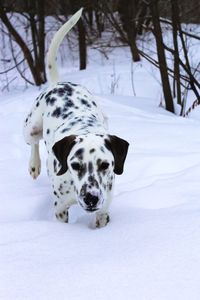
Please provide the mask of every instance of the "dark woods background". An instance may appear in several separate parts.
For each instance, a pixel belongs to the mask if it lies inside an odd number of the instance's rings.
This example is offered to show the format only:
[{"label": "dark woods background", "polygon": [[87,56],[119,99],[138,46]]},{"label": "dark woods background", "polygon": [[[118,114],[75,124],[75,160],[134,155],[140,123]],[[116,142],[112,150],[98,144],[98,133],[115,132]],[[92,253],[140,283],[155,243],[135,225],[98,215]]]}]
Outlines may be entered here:
[{"label": "dark woods background", "polygon": [[[0,67],[0,73],[6,75],[15,67],[23,79],[30,84],[40,85],[46,82],[45,61],[46,45],[45,41],[47,33],[46,22],[47,17],[50,16],[57,20],[58,28],[74,13],[81,7],[84,7],[84,13],[82,18],[72,33],[78,42],[80,62],[80,69],[85,69],[87,66],[87,47],[90,46],[96,47],[106,55],[106,49],[110,47],[129,47],[133,62],[139,62],[142,58],[147,60],[154,66],[160,70],[161,81],[166,109],[174,113],[174,106],[175,100],[181,107],[181,115],[186,115],[190,112],[185,111],[185,104],[188,91],[192,91],[195,97],[195,101],[189,110],[200,104],[199,62],[194,63],[190,56],[190,52],[188,40],[189,39],[199,44],[200,36],[197,31],[193,31],[191,25],[188,31],[186,24],[196,24],[200,23],[200,5],[199,0],[168,0],[164,1],[160,0],[85,0],[80,1],[76,0],[37,0],[33,1],[29,0],[0,0],[0,33],[3,41],[6,34],[10,41],[10,47],[13,48],[12,55],[12,59],[3,57],[0,58],[4,68]],[[156,52],[153,56],[146,47],[143,47],[141,41],[148,43],[148,34],[153,34],[156,48]],[[16,29],[13,19],[17,15],[26,19],[26,25]],[[32,79],[27,78],[25,70],[21,66],[24,61],[31,73]],[[165,35],[166,29],[171,35],[171,44],[165,42]],[[25,32],[29,32],[31,37],[31,42],[27,43],[25,36]],[[16,43],[23,57],[13,49]],[[108,33],[106,41],[103,37],[104,33]]]}]

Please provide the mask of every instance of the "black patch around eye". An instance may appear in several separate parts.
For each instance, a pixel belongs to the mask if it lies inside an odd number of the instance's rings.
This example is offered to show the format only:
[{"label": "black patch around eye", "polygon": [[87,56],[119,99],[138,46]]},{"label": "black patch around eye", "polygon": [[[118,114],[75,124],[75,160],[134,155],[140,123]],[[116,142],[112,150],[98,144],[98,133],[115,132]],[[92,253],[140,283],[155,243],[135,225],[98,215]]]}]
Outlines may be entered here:
[{"label": "black patch around eye", "polygon": [[108,169],[109,165],[109,163],[107,162],[101,162],[103,163],[99,164],[98,170],[101,171],[106,171]]},{"label": "black patch around eye", "polygon": [[81,169],[81,164],[77,163],[76,164],[75,162],[71,164],[72,169],[78,171]]},{"label": "black patch around eye", "polygon": [[78,178],[81,180],[86,173],[86,164],[80,164],[75,162],[71,164],[72,169],[76,171],[77,171],[78,175]]}]

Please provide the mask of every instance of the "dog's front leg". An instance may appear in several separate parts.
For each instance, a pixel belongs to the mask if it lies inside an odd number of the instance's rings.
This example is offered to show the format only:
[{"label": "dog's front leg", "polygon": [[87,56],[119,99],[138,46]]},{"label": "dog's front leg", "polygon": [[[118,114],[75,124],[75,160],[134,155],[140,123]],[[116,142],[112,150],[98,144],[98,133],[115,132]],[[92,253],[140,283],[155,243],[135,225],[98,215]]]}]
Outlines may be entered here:
[{"label": "dog's front leg", "polygon": [[32,144],[31,147],[31,155],[29,163],[29,172],[33,179],[35,179],[39,176],[41,169],[41,163],[39,151],[39,142],[36,144]]},{"label": "dog's front leg", "polygon": [[69,215],[68,211],[71,206],[77,203],[72,197],[71,199],[69,198],[68,200],[64,199],[58,197],[58,192],[57,194],[54,190],[54,194],[55,194],[57,198],[54,203],[55,213],[56,219],[62,222],[67,223],[69,222]]},{"label": "dog's front leg", "polygon": [[101,228],[106,226],[110,220],[109,214],[108,211],[109,207],[111,203],[112,198],[112,194],[110,191],[108,194],[106,203],[102,209],[96,213],[96,228]]},{"label": "dog's front leg", "polygon": [[96,213],[96,228],[101,228],[106,226],[110,220],[110,218],[108,212],[100,212]]}]

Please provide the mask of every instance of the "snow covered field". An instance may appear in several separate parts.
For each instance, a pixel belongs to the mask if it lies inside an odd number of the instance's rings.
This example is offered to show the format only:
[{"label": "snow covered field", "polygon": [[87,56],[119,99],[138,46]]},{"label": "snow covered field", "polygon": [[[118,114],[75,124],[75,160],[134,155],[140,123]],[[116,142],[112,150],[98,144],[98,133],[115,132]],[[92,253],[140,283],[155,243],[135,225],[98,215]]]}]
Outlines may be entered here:
[{"label": "snow covered field", "polygon": [[29,88],[25,90],[21,86],[1,95],[0,116],[0,134],[1,138],[0,157],[1,208],[0,213],[0,300],[52,300],[56,299],[83,300],[125,300],[200,300],[200,294],[200,169],[200,119],[184,119],[171,114],[159,107],[160,97],[160,86],[140,63],[135,67],[134,78],[135,98],[132,91],[129,56],[126,52],[122,55],[118,55],[103,66],[90,65],[88,70],[80,72],[73,70],[67,72],[62,70],[62,79],[83,84],[96,94],[104,111],[109,117],[110,132],[126,139],[130,142],[130,146],[124,174],[116,177],[116,187],[110,213],[111,221],[106,228],[98,230],[93,229],[93,216],[85,214],[79,207],[72,207],[70,214],[70,224],[63,224],[56,221],[53,216],[52,193],[45,167],[45,148],[42,144],[42,173],[36,182],[28,174],[29,147],[23,142],[22,131],[23,119],[33,100],[38,94],[38,88]]}]

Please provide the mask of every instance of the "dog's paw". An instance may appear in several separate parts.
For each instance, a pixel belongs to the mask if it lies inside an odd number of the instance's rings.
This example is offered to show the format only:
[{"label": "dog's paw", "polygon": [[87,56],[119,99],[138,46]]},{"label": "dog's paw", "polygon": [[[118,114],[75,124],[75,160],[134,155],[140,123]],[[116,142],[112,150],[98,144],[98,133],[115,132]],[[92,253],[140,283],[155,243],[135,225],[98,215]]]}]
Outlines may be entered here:
[{"label": "dog's paw", "polygon": [[29,166],[29,172],[32,178],[35,179],[38,177],[41,171],[41,161],[39,160],[35,161],[30,161]]},{"label": "dog's paw", "polygon": [[64,223],[68,223],[69,219],[69,216],[68,211],[63,211],[59,213],[56,213],[55,215],[57,220]]},{"label": "dog's paw", "polygon": [[110,218],[108,214],[109,213],[97,213],[96,216],[96,228],[101,228],[107,225],[110,220]]}]

